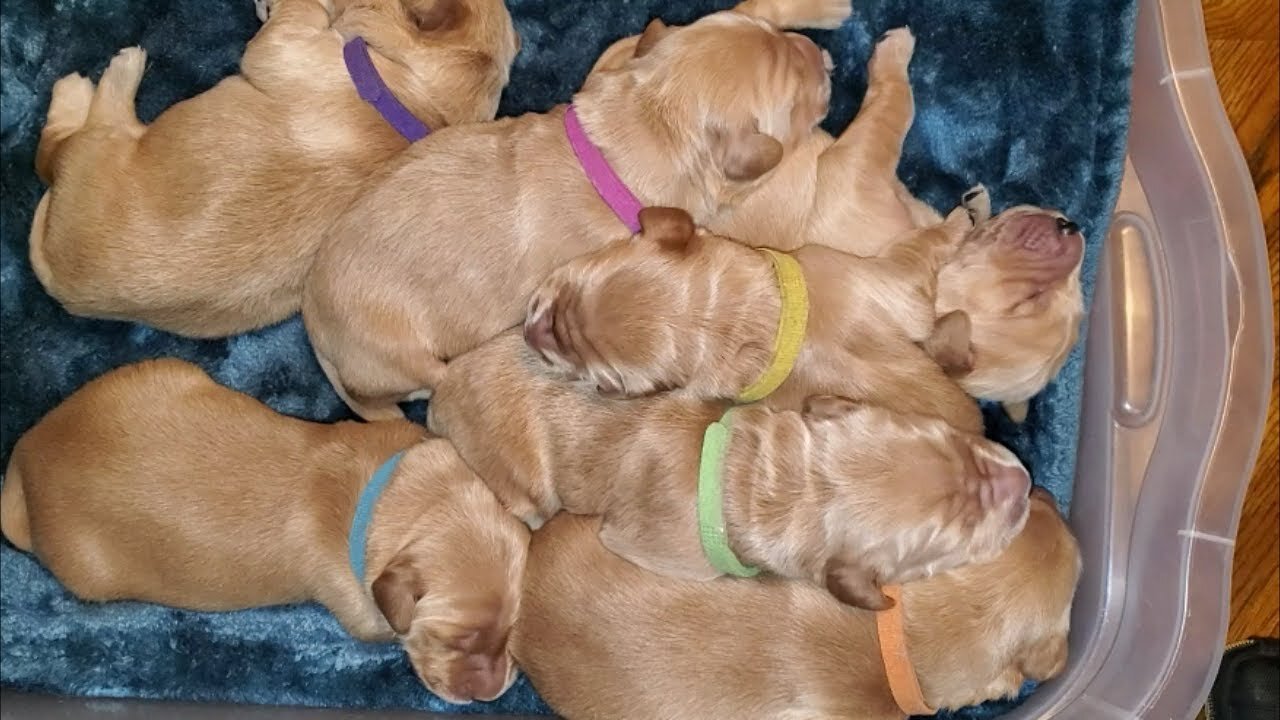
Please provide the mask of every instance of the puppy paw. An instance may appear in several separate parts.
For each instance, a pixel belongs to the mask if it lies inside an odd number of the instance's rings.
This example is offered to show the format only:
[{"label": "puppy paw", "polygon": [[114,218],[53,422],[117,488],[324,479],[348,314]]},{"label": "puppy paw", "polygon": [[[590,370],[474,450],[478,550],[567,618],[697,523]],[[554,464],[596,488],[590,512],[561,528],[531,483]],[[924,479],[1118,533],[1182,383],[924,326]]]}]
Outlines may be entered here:
[{"label": "puppy paw", "polygon": [[983,184],[977,184],[962,195],[962,206],[966,208],[974,225],[983,223],[991,218],[991,202],[989,193]]},{"label": "puppy paw", "polygon": [[260,21],[265,24],[269,18],[274,4],[274,0],[254,0],[255,13]]},{"label": "puppy paw", "polygon": [[764,19],[781,28],[792,30],[807,29],[836,29],[852,14],[852,0],[744,0],[733,8],[736,12]]},{"label": "puppy paw", "polygon": [[915,39],[909,28],[901,27],[886,32],[878,41],[868,65],[869,76],[875,76],[882,73],[899,74],[905,74],[907,68],[914,53]]},{"label": "puppy paw", "polygon": [[970,212],[964,206],[956,206],[947,216],[939,228],[942,233],[942,247],[944,251],[944,257],[949,259],[960,247],[969,233],[974,228],[975,223]]},{"label": "puppy paw", "polygon": [[796,24],[797,28],[830,29],[838,28],[852,15],[852,0],[813,0],[811,11],[803,20],[803,24]]},{"label": "puppy paw", "polygon": [[1002,403],[1002,407],[1009,418],[1016,424],[1022,424],[1027,418],[1029,411],[1029,403],[1025,401],[1009,402]]},{"label": "puppy paw", "polygon": [[95,89],[91,80],[77,73],[64,76],[54,83],[51,94],[51,99],[46,122],[46,127],[74,129],[83,125],[87,118]]},{"label": "puppy paw", "polygon": [[98,84],[103,85],[114,83],[119,83],[123,85],[132,85],[135,90],[145,70],[147,53],[142,47],[135,46],[122,49],[112,58]]}]

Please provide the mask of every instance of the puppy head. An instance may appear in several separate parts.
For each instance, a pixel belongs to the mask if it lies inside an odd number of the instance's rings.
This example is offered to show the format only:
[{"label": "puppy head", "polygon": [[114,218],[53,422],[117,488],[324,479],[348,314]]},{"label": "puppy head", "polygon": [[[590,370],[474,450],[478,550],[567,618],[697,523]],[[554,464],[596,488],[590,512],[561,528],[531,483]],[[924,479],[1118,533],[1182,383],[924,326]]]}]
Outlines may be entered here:
[{"label": "puppy head", "polygon": [[[641,396],[667,389],[689,387],[703,393],[731,395],[750,381],[738,369],[758,370],[767,363],[777,321],[774,312],[739,318],[748,309],[737,299],[767,295],[774,281],[770,262],[756,251],[698,228],[684,210],[650,207],[640,211],[640,233],[573,260],[553,272],[534,293],[527,308],[524,335],[527,345],[555,370],[570,379],[585,381],[607,396]],[[750,336],[754,329],[759,341],[744,343],[740,335]]]},{"label": "puppy head", "polygon": [[663,138],[671,157],[662,160],[681,164],[688,176],[711,179],[722,200],[754,183],[779,164],[785,153],[804,140],[827,113],[831,90],[829,55],[801,34],[784,32],[766,22],[733,11],[710,14],[687,26],[669,27],[654,19],[639,38],[619,42],[607,50],[583,88],[581,96],[609,97],[620,104],[610,107],[609,113],[634,116],[647,124],[655,135]]},{"label": "puppy head", "polygon": [[1041,390],[1060,369],[1077,338],[1083,314],[1083,303],[1079,277],[1084,241],[1077,225],[1057,213],[1029,206],[1015,207],[979,224],[971,231],[955,256],[939,273],[936,306],[939,316],[961,309],[969,317],[972,367],[955,375],[962,386],[974,397],[1011,403],[1027,400]]},{"label": "puppy head", "polygon": [[[1024,528],[1004,552],[989,562],[965,566],[903,588],[907,628],[921,624],[922,636],[912,644],[912,655],[926,695],[939,708],[956,708],[1016,695],[1026,680],[1046,681],[1062,673],[1067,664],[1071,606],[1082,566],[1077,543],[1048,493],[1038,488],[1031,493],[1030,511]],[[914,608],[926,607],[931,617],[912,617]]]},{"label": "puppy head", "polygon": [[[458,525],[450,528],[431,527],[403,548],[375,579],[371,588],[374,601],[400,640],[418,677],[432,692],[450,703],[465,704],[476,700],[489,701],[501,696],[515,680],[517,668],[508,650],[508,637],[517,615],[528,537],[523,525],[503,511],[486,488],[493,507],[484,509],[492,523],[482,527],[472,524],[477,516],[466,517],[467,511],[451,513],[444,520]],[[434,514],[422,524],[437,523],[444,514]]]},{"label": "puppy head", "polygon": [[520,47],[520,39],[503,0],[349,0],[335,4],[339,14],[333,25],[346,35],[362,35],[372,48],[412,74],[401,88],[395,76],[385,78],[410,107],[424,103],[438,112],[444,125],[490,120],[495,116],[502,91],[508,82],[510,67]]},{"label": "puppy head", "polygon": [[938,418],[902,414],[832,396],[814,396],[806,400],[803,416],[812,436],[813,461],[828,484],[832,500],[824,523],[831,548],[822,578],[830,591],[845,603],[878,611],[892,605],[879,586],[907,582],[968,563],[988,561],[1002,552],[1022,530],[1028,515],[1030,476],[1014,455],[1005,448],[978,435],[959,432]]}]

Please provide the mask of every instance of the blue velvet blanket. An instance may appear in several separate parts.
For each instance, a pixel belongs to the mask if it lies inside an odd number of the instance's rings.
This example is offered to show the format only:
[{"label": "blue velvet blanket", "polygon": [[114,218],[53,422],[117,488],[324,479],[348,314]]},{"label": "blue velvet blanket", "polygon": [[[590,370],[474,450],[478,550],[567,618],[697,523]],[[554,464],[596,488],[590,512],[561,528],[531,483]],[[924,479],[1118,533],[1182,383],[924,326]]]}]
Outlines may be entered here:
[{"label": "blue velvet blanket", "polygon": [[[836,60],[835,97],[827,128],[837,132],[849,122],[865,90],[865,63],[875,38],[892,27],[910,25],[919,40],[911,70],[919,113],[906,144],[902,175],[909,187],[937,207],[949,207],[973,182],[986,182],[997,208],[1023,202],[1060,208],[1082,225],[1089,240],[1084,269],[1089,296],[1101,240],[1119,186],[1127,127],[1135,0],[855,0],[855,16],[838,31],[813,34]],[[221,382],[258,397],[281,412],[324,422],[350,416],[315,364],[298,319],[248,335],[206,343],[181,339],[145,327],[70,317],[43,293],[28,264],[26,237],[41,187],[32,160],[53,81],[70,72],[99,73],[118,48],[141,43],[151,62],[137,101],[144,121],[234,72],[245,43],[258,28],[251,0],[5,0],[0,21],[0,142],[3,154],[0,201],[0,463],[6,463],[18,436],[79,385],[111,368],[149,357],[177,356],[199,363]],[[88,605],[75,601],[30,557],[5,544],[0,551],[0,679],[8,687],[65,694],[346,707],[448,708],[419,685],[397,645],[363,645],[346,637],[334,620],[318,606],[284,607],[225,614],[203,614],[135,603]],[[508,0],[523,41],[501,109],[502,114],[544,110],[571,97],[600,51],[618,37],[639,32],[652,16],[679,23],[731,5],[731,0]],[[1082,377],[1079,347],[1055,383],[1033,403],[1028,423],[1014,428],[997,409],[988,412],[989,432],[1019,453],[1037,480],[1068,504],[1072,484]],[[499,701],[463,711],[548,712],[523,679]],[[990,717],[1007,705],[965,710],[966,717]]]}]

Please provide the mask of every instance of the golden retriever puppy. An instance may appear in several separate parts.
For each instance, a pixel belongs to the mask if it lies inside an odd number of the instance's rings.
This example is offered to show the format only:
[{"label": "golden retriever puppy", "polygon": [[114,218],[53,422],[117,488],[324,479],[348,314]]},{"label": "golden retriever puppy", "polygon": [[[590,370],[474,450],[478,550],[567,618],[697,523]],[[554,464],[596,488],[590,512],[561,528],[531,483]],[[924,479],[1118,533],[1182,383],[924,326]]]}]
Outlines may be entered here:
[{"label": "golden retriever puppy", "polygon": [[826,114],[830,94],[829,57],[808,39],[737,12],[720,12],[673,31],[655,24],[639,41],[634,58],[620,71],[594,73],[569,106],[485,124],[452,127],[410,148],[390,170],[378,176],[327,235],[306,282],[302,314],[319,362],[343,399],[365,419],[402,418],[397,401],[428,396],[444,376],[446,362],[520,322],[531,290],[556,266],[634,228],[640,206],[659,204],[683,208],[702,221],[745,197]]},{"label": "golden retriever puppy", "polygon": [[[908,230],[936,225],[942,216],[909,193],[896,175],[902,145],[915,113],[907,69],[915,46],[908,28],[891,29],[876,45],[868,66],[868,86],[861,110],[838,139],[817,128],[781,162],[765,183],[731,209],[705,222],[710,230],[748,244],[790,250],[807,243],[820,244],[857,255],[876,256]],[[1016,421],[1025,416],[1027,402],[1059,371],[1076,340],[1084,312],[1079,276],[1084,240],[1077,225],[1055,211],[1021,205],[1001,213],[985,231],[977,232],[939,276],[936,299],[939,318],[962,309],[970,321],[974,371],[957,377],[966,390],[979,398],[1002,401]],[[784,25],[792,12],[803,18],[804,7],[781,0],[761,0],[738,5],[741,12],[760,12]],[[638,40],[628,37],[606,50],[593,72],[615,72],[628,66]],[[989,216],[989,198],[981,197],[970,204],[987,203],[987,213],[975,217],[984,226]]]},{"label": "golden retriever puppy", "polygon": [[[889,604],[878,588],[998,554],[1021,528],[1027,513],[1028,474],[1010,451],[978,435],[960,432],[938,419],[899,413],[831,396],[808,397],[801,412],[776,411],[760,403],[725,412],[724,404],[666,394],[634,400],[612,400],[585,393],[542,372],[517,332],[509,332],[452,361],[430,405],[428,423],[433,432],[449,437],[468,465],[487,482],[508,509],[535,530],[559,511],[604,515],[601,539],[608,548],[644,568],[676,577],[703,581],[724,573],[752,576],[752,567],[824,586],[847,603],[878,609]],[[727,550],[725,562],[713,555],[722,544]]]},{"label": "golden retriever puppy", "polygon": [[96,86],[82,75],[69,75],[56,82],[37,153],[37,169],[50,188],[37,206],[30,237],[30,261],[41,284],[73,314],[141,322],[179,334],[200,337],[224,336],[274,323],[298,311],[303,280],[323,232],[377,168],[409,145],[408,137],[456,123],[493,119],[519,41],[502,0],[275,0],[267,23],[247,45],[239,72],[202,94],[173,106],[147,126],[138,121],[133,102],[147,62],[143,48],[121,49]]},{"label": "golden retriever puppy", "polygon": [[[899,720],[905,715],[892,694],[882,658],[876,614],[843,606],[805,584],[784,581],[691,583],[648,573],[611,554],[598,540],[599,519],[560,515],[533,535],[519,621],[512,635],[512,651],[540,693],[560,715],[571,720],[704,720],[712,717],[745,720],[804,719]],[[1025,679],[1046,680],[1063,672],[1067,658],[1070,611],[1081,565],[1075,539],[1046,494],[1033,490],[1026,526],[1000,556],[903,585],[900,610],[908,667],[916,676],[925,703],[941,711],[1015,695]]]},{"label": "golden retriever puppy", "polygon": [[[636,397],[676,388],[699,398],[733,400],[764,376],[781,352],[774,339],[783,333],[783,286],[775,265],[790,260],[804,281],[807,299],[802,340],[789,375],[764,401],[776,409],[799,409],[810,394],[834,394],[917,414],[937,414],[960,431],[982,432],[979,408],[917,343],[924,343],[953,364],[964,360],[949,349],[969,338],[940,338],[935,328],[934,287],[938,271],[971,231],[972,224],[962,207],[937,227],[911,231],[876,258],[860,258],[820,245],[808,245],[788,254],[766,253],[695,227],[687,212],[668,208],[647,208],[641,212],[642,232],[572,260],[554,271],[532,295],[523,331],[526,342],[560,377],[583,382],[612,397]],[[942,330],[951,330],[957,319],[947,318]],[[911,383],[896,382],[900,375],[910,376]]]},{"label": "golden retriever puppy", "polygon": [[87,601],[142,600],[206,612],[315,600],[328,607],[351,635],[368,642],[400,639],[420,679],[441,698],[458,703],[496,698],[513,682],[516,670],[505,645],[515,614],[529,535],[442,438],[431,439],[410,422],[317,424],[282,416],[252,398],[219,385],[193,364],[166,358],[115,369],[78,390],[18,440],[0,490],[0,530],[16,547],[33,553],[75,595]]}]

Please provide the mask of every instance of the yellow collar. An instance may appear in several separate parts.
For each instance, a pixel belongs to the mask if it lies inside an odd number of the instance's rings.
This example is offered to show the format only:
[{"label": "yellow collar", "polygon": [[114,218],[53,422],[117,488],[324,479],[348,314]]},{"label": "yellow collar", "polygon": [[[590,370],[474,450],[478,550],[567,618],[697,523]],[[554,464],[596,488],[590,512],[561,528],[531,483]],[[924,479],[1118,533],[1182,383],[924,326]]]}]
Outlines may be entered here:
[{"label": "yellow collar", "polygon": [[907,649],[900,586],[885,585],[881,591],[895,603],[891,608],[876,613],[876,619],[880,651],[892,696],[902,712],[908,716],[928,716],[936,714],[936,710],[926,703]]},{"label": "yellow collar", "polygon": [[780,294],[781,306],[778,328],[774,341],[771,364],[759,378],[739,394],[737,402],[745,404],[765,398],[781,386],[793,369],[804,340],[809,312],[809,301],[805,279],[799,264],[792,256],[762,247],[761,252],[770,258],[773,264]]}]

